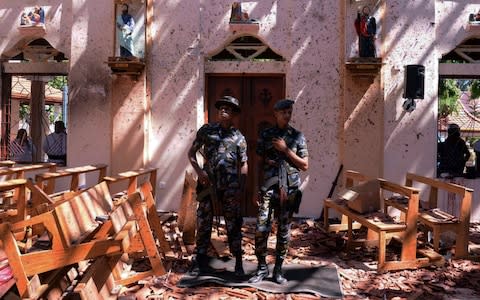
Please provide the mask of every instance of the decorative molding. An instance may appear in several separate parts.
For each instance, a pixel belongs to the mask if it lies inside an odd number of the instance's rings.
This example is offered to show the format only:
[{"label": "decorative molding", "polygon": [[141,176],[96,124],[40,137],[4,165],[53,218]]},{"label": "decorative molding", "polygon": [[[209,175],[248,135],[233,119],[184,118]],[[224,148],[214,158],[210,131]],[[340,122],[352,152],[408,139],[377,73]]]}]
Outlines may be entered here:
[{"label": "decorative molding", "polygon": [[254,33],[258,33],[260,26],[258,22],[250,22],[252,23],[246,22],[231,22],[230,21],[229,26],[230,31],[235,32],[241,32]]},{"label": "decorative molding", "polygon": [[60,74],[67,75],[69,68],[69,62],[30,62],[26,63],[16,62],[3,62],[2,65],[4,69],[4,73],[17,74]]},{"label": "decorative molding", "polygon": [[352,58],[345,63],[347,69],[355,76],[371,76],[375,77],[379,73],[381,68],[383,64],[381,58],[360,58]]},{"label": "decorative molding", "polygon": [[467,31],[476,32],[480,32],[480,21],[471,21],[467,24],[466,29]]},{"label": "decorative molding", "polygon": [[107,64],[112,69],[112,74],[121,75],[131,75],[136,76],[141,75],[145,67],[145,63],[137,58],[135,59],[129,59],[122,57],[109,57]]},{"label": "decorative molding", "polygon": [[44,24],[41,24],[37,25],[22,25],[18,27],[20,34],[27,36],[41,36],[45,35],[46,31],[46,28]]},{"label": "decorative molding", "polygon": [[268,107],[269,104],[272,99],[272,94],[269,89],[263,88],[265,89],[262,89],[259,96],[260,100],[265,107]]}]

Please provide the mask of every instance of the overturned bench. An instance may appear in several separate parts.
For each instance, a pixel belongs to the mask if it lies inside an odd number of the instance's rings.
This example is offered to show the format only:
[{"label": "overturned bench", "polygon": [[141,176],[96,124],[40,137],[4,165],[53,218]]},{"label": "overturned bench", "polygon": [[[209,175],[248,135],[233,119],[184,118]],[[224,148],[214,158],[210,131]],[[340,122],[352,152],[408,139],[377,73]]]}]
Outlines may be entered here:
[{"label": "overturned bench", "polygon": [[[108,268],[115,278],[115,284],[126,285],[152,275],[163,275],[165,271],[148,221],[142,203],[142,195],[136,192],[114,204],[105,181],[98,184],[59,204],[52,210],[20,222],[0,224],[0,242],[7,255],[8,261],[13,271],[17,287],[21,297],[40,297],[48,288],[49,283],[40,281],[39,274],[46,272],[64,268],[86,260],[104,258],[109,263],[103,267]],[[14,233],[22,228],[35,226],[40,224],[48,231],[49,241],[48,249],[37,249],[31,252],[21,252]],[[124,254],[141,253],[147,257],[151,266],[151,270],[123,278],[119,272],[115,271],[115,267]]]}]

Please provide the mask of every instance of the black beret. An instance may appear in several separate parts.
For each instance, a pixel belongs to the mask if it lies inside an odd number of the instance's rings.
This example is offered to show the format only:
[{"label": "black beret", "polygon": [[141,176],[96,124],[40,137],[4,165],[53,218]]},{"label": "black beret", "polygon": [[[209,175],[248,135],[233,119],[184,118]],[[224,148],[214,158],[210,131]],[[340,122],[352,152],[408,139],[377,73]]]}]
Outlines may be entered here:
[{"label": "black beret", "polygon": [[293,100],[289,99],[282,99],[275,103],[274,108],[273,106],[274,110],[281,110],[289,108],[291,108],[295,102]]}]

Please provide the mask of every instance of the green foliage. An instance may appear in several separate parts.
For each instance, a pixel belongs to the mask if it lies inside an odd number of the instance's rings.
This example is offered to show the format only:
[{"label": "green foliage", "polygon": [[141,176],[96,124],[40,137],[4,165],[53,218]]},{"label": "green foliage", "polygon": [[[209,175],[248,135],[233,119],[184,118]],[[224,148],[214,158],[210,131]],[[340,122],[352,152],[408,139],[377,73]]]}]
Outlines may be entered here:
[{"label": "green foliage", "polygon": [[47,83],[48,85],[52,87],[63,91],[64,85],[65,87],[68,83],[67,77],[65,76],[55,76],[52,80]]},{"label": "green foliage", "polygon": [[471,96],[471,100],[476,99],[480,97],[480,80],[476,79],[474,80],[472,80],[470,88]]},{"label": "green foliage", "polygon": [[441,79],[439,85],[439,114],[442,119],[453,113],[458,113],[458,99],[461,92],[454,79]]},{"label": "green foliage", "polygon": [[30,106],[27,104],[20,104],[19,111],[19,115],[21,120],[25,120],[26,121],[29,123],[30,121]]},{"label": "green foliage", "polygon": [[45,112],[48,118],[50,124],[52,124],[56,121],[55,118],[54,109],[54,105],[45,105]]}]

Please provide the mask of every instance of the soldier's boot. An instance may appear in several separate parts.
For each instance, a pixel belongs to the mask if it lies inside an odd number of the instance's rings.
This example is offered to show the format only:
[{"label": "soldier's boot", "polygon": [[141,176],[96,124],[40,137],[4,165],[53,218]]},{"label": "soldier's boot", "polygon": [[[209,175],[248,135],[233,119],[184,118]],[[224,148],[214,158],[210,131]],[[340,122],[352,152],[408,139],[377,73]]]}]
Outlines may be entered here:
[{"label": "soldier's boot", "polygon": [[259,257],[257,257],[258,261],[258,266],[255,275],[248,280],[249,283],[256,283],[260,282],[269,275],[269,272],[268,267],[266,263],[266,258],[263,256]]},{"label": "soldier's boot", "polygon": [[283,278],[282,270],[283,258],[277,257],[276,256],[276,260],[273,272],[273,277],[272,277],[275,282],[279,284],[284,284],[288,281],[284,276]]},{"label": "soldier's boot", "polygon": [[215,271],[212,267],[209,266],[209,257],[205,254],[197,254],[194,262],[190,271],[189,270],[190,275],[195,276],[206,273],[211,273]]},{"label": "soldier's boot", "polygon": [[236,256],[235,270],[234,272],[235,276],[244,276],[245,274],[243,267],[243,263],[242,256],[243,255],[239,254],[237,255]]},{"label": "soldier's boot", "polygon": [[200,271],[197,259],[193,259],[192,262],[192,264],[188,272],[190,276],[198,276],[200,273]]}]

